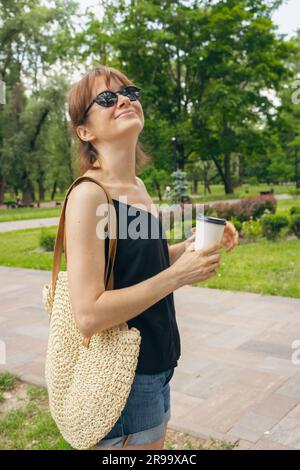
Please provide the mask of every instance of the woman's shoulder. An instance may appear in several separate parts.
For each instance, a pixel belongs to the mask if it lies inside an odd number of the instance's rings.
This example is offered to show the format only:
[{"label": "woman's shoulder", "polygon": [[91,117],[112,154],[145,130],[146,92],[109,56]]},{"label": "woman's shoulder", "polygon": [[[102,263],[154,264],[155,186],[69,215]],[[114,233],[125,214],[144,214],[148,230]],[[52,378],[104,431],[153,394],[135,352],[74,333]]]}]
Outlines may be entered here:
[{"label": "woman's shoulder", "polygon": [[83,178],[78,180],[74,185],[71,190],[68,196],[68,200],[76,200],[80,199],[87,200],[92,200],[90,201],[96,200],[107,201],[106,193],[101,184],[95,178],[89,179],[82,179],[85,177],[91,177],[88,175],[83,175],[82,174]]},{"label": "woman's shoulder", "polygon": [[96,217],[90,217],[97,214],[101,215],[101,211],[99,211],[100,204],[105,204],[105,208],[103,210],[103,216],[107,208],[106,204],[108,202],[106,194],[103,188],[99,185],[92,181],[86,180],[79,180],[72,188],[68,196],[65,215],[66,215],[66,220],[71,221],[93,219]]}]

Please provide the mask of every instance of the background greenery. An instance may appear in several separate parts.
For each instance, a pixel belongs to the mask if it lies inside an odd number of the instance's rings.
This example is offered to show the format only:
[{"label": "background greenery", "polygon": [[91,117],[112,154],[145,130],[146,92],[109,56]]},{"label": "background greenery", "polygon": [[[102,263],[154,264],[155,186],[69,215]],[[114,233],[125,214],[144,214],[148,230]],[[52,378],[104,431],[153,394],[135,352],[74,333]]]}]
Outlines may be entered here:
[{"label": "background greenery", "polygon": [[[66,94],[75,76],[100,63],[117,67],[143,89],[142,104],[145,116],[145,126],[140,138],[153,158],[153,165],[144,169],[141,175],[151,193],[162,199],[166,183],[173,185],[172,172],[176,167],[187,172],[191,193],[211,195],[212,185],[219,184],[225,194],[234,194],[243,183],[258,184],[293,183],[299,187],[297,164],[299,145],[299,106],[294,83],[299,71],[299,32],[290,40],[278,34],[271,15],[283,1],[259,0],[187,1],[173,0],[129,1],[119,0],[99,2],[99,12],[80,13],[78,1],[57,0],[45,4],[37,0],[0,0],[0,79],[6,83],[6,104],[0,106],[0,203],[20,197],[24,204],[36,201],[60,199],[77,174],[76,145],[68,129],[69,119],[66,107]],[[206,189],[197,186],[200,181]]]}]

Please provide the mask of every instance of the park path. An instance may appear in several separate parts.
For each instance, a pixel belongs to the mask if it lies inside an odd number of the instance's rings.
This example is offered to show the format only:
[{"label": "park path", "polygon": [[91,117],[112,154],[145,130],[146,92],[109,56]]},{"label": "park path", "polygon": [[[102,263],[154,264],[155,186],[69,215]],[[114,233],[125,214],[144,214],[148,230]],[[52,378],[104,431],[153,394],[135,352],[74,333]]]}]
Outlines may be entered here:
[{"label": "park path", "polygon": [[59,219],[59,217],[56,217],[52,218],[47,218],[22,220],[5,222],[1,222],[0,225],[0,233],[16,230],[28,229],[33,228],[46,227],[58,225]]},{"label": "park path", "polygon": [[[171,382],[171,419],[168,427],[207,439],[211,436],[235,443],[235,449],[300,449],[300,364],[292,360],[293,342],[300,339],[300,299],[259,295],[252,293],[225,291],[214,289],[185,286],[174,292],[177,319],[181,338],[181,356]],[[0,266],[0,291],[1,299],[0,322],[0,353],[2,348],[0,371],[8,370],[27,382],[45,385],[44,370],[48,333],[48,317],[42,306],[42,285],[50,281],[50,272]]]}]

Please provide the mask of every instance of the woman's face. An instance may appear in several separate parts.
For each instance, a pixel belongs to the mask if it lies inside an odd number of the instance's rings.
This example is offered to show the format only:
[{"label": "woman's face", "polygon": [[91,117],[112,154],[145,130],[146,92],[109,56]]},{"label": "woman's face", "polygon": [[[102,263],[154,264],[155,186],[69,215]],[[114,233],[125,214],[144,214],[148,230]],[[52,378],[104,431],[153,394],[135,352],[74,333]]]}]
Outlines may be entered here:
[{"label": "woman's face", "polygon": [[[86,122],[82,125],[77,127],[78,134],[81,139],[90,141],[94,144],[113,141],[117,139],[130,138],[137,140],[139,134],[142,130],[144,125],[144,116],[142,107],[139,100],[130,101],[129,97],[118,94],[118,101],[112,107],[104,107],[94,103],[88,112]],[[103,77],[98,77],[95,81],[93,92],[93,99],[101,92],[107,89],[105,82]],[[123,85],[119,80],[112,78],[110,83],[109,90],[114,91],[119,91]],[[122,116],[119,114],[129,110],[134,111]]]}]

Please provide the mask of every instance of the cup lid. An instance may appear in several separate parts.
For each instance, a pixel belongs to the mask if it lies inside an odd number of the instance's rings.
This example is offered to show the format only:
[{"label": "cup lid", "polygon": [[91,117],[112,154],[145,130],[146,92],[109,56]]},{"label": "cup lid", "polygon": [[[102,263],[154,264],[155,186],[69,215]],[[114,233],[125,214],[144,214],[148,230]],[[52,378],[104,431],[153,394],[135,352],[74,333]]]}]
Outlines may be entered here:
[{"label": "cup lid", "polygon": [[222,225],[226,225],[226,219],[213,217],[211,216],[207,216],[200,214],[195,218],[198,220],[205,220],[203,221],[208,222]]}]

